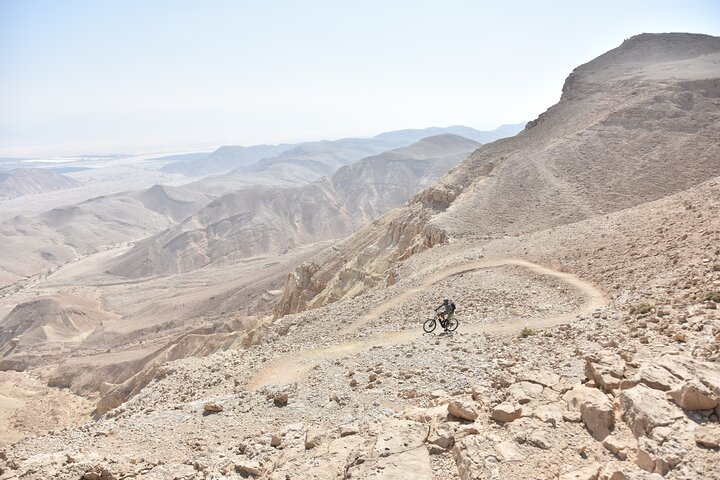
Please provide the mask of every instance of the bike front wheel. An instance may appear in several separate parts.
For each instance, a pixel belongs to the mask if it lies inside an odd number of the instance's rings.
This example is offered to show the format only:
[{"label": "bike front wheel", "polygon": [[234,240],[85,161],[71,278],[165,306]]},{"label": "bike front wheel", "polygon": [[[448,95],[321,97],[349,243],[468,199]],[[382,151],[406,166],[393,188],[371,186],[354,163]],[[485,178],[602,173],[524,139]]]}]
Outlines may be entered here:
[{"label": "bike front wheel", "polygon": [[423,324],[423,330],[427,333],[431,333],[436,327],[437,321],[433,318],[426,320]]},{"label": "bike front wheel", "polygon": [[453,318],[448,321],[447,328],[448,331],[455,331],[457,328],[459,324],[458,320],[455,318]]}]

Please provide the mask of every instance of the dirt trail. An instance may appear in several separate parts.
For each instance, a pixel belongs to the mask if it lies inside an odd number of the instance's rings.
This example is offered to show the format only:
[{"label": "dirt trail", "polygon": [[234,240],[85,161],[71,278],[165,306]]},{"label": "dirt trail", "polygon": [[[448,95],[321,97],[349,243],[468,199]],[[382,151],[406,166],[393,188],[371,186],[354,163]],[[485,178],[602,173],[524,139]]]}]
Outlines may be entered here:
[{"label": "dirt trail", "polygon": [[[570,322],[579,315],[585,315],[607,304],[608,299],[604,292],[591,283],[572,274],[558,271],[545,266],[518,259],[500,259],[498,260],[479,260],[445,268],[432,274],[419,286],[407,289],[402,293],[380,304],[346,328],[340,331],[338,335],[352,334],[376,319],[387,311],[429,288],[434,284],[446,278],[468,272],[505,266],[520,266],[541,275],[553,276],[582,292],[586,298],[585,302],[577,309],[566,314],[524,319],[503,323],[489,323],[461,326],[462,333],[511,333],[524,327],[535,328],[548,327]],[[270,384],[284,384],[299,381],[318,361],[338,358],[379,346],[396,345],[409,342],[424,335],[419,325],[417,329],[380,333],[357,341],[338,344],[329,347],[306,349],[283,356],[264,368],[250,379],[248,388],[257,389]]]}]

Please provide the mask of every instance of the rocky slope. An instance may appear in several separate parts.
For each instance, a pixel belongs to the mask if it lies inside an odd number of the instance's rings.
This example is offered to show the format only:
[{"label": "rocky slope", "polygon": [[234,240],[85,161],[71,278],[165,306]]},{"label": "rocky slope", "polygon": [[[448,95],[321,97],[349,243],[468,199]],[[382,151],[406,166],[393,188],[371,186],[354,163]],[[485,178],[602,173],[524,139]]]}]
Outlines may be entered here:
[{"label": "rocky slope", "polygon": [[[12,354],[26,353],[38,359],[45,357],[42,361],[46,363],[48,355],[62,355],[63,351],[62,344],[87,342],[97,328],[107,321],[115,318],[115,316],[103,310],[101,306],[95,302],[74,295],[57,295],[43,297],[18,305],[0,321],[0,355],[4,358]],[[10,361],[3,359],[0,363],[0,370],[6,370],[15,360]]]},{"label": "rocky slope", "polygon": [[22,278],[45,272],[76,258],[112,245],[135,241],[167,228],[186,218],[211,201],[213,196],[181,188],[157,185],[147,189],[98,197],[73,205],[58,207],[35,216],[16,216],[0,223],[0,242],[5,246],[0,252],[0,286],[6,286]]},{"label": "rocky slope", "polygon": [[686,34],[642,35],[633,37],[615,49],[578,68],[567,79],[560,102],[531,123],[519,135],[484,146],[435,185],[417,194],[407,206],[391,213],[301,267],[287,279],[285,298],[277,308],[280,314],[315,306],[393,281],[392,264],[424,249],[455,239],[471,238],[478,242],[507,235],[516,235],[578,221],[647,202],[686,189],[715,175],[718,170],[720,130],[718,113],[720,40],[714,37]]},{"label": "rocky slope", "polygon": [[[707,294],[720,290],[720,253],[719,178],[695,188],[645,205],[558,228],[497,241],[492,248],[458,242],[426,250],[407,261],[428,267],[386,289],[284,318],[267,327],[259,342],[204,358],[184,359],[158,366],[147,386],[132,399],[95,422],[25,440],[5,448],[5,477],[55,478],[146,476],[152,478],[203,478],[218,476],[283,479],[302,471],[305,478],[423,478],[658,479],[719,478],[720,311]],[[423,335],[418,324],[440,292],[451,292],[459,307],[460,328],[454,335]],[[547,268],[500,266],[501,260],[543,247],[538,255],[575,268],[586,264],[585,273],[614,293],[597,298],[589,281]],[[699,215],[677,215],[689,206]],[[694,232],[682,240],[673,231]],[[582,234],[585,243],[565,241]],[[675,257],[660,253],[671,247]]]},{"label": "rocky slope", "polygon": [[262,254],[282,253],[299,245],[343,237],[407,200],[415,192],[467,157],[480,144],[464,138],[452,135],[441,135],[422,140],[412,145],[371,157],[342,168],[329,177],[298,188],[252,187],[221,197],[176,227],[141,242],[135,248],[114,261],[109,271],[127,277],[183,272],[222,262],[230,262]]},{"label": "rocky slope", "polygon": [[70,177],[44,169],[37,168],[23,169],[14,169],[7,171],[0,171],[0,198],[13,198],[25,195],[74,187],[78,185],[77,181]]}]

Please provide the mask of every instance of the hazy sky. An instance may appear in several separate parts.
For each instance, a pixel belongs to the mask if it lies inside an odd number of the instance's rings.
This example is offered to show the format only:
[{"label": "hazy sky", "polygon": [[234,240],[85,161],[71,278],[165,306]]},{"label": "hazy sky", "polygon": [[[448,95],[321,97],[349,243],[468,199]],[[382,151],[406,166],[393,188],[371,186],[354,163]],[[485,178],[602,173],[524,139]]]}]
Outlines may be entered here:
[{"label": "hazy sky", "polygon": [[714,1],[438,1],[400,1],[82,0],[0,0],[0,155],[130,152],[152,149],[210,148],[223,144],[247,144],[370,135],[394,129],[461,124],[483,129],[532,119],[558,100],[564,79],[573,68],[620,44],[625,38],[641,32],[685,31],[720,35],[720,2]]}]

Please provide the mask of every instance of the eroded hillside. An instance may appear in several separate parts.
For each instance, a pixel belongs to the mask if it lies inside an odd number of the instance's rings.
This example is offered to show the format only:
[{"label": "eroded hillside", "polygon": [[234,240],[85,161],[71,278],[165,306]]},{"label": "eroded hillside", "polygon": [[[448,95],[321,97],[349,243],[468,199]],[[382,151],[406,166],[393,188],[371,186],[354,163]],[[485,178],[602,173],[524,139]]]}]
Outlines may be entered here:
[{"label": "eroded hillside", "polygon": [[480,243],[507,235],[517,235],[574,222],[652,201],[690,187],[716,175],[719,166],[720,40],[708,36],[684,34],[640,35],[575,70],[567,79],[560,102],[531,123],[517,136],[485,145],[436,184],[417,194],[408,205],[391,213],[297,269],[286,281],[285,297],[276,310],[281,315],[347,297],[395,280],[394,263],[436,244],[467,238]]}]

